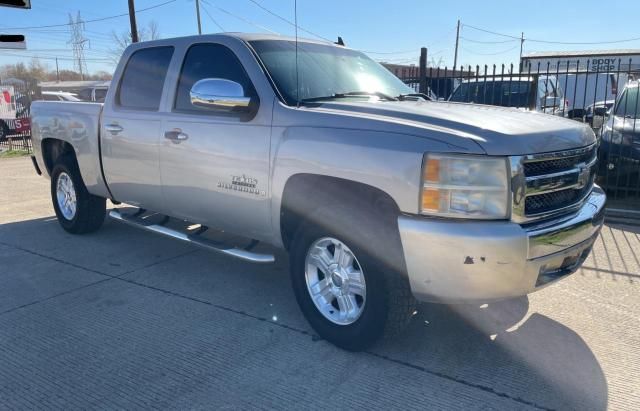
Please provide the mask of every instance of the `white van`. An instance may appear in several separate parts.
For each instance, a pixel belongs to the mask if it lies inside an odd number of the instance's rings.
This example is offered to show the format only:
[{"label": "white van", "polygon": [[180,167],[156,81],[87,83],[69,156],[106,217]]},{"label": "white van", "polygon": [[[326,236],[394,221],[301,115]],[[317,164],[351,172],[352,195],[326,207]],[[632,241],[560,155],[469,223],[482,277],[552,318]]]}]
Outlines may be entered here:
[{"label": "white van", "polygon": [[586,108],[595,103],[600,101],[615,100],[618,94],[618,90],[622,90],[629,79],[628,73],[585,73],[558,75],[558,81],[567,101],[567,109],[565,115],[570,118],[575,118],[581,120],[586,113]]}]

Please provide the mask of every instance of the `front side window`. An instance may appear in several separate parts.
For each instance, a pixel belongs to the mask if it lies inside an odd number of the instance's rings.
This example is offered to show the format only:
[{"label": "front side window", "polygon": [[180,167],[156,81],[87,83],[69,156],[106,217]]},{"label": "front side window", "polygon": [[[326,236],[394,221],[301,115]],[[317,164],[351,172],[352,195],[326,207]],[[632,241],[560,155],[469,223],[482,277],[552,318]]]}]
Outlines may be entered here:
[{"label": "front side window", "polygon": [[179,111],[195,111],[209,113],[213,112],[193,106],[190,99],[190,90],[197,81],[208,78],[214,78],[230,80],[240,84],[243,88],[246,97],[256,97],[256,93],[254,88],[240,61],[230,49],[223,45],[222,44],[198,44],[191,47],[188,51],[185,57],[178,84],[175,103],[175,109]]},{"label": "front side window", "polygon": [[276,87],[287,104],[292,105],[299,101],[318,99],[357,92],[380,93],[394,97],[415,92],[388,70],[359,51],[331,45],[303,42],[298,42],[297,73],[296,69],[296,45],[294,41],[280,40],[258,40],[249,42],[269,73]]},{"label": "front side window", "polygon": [[173,53],[173,47],[154,47],[140,50],[133,53],[126,65],[122,78],[116,101],[119,106],[126,108],[151,111],[158,110],[159,107],[166,75]]}]

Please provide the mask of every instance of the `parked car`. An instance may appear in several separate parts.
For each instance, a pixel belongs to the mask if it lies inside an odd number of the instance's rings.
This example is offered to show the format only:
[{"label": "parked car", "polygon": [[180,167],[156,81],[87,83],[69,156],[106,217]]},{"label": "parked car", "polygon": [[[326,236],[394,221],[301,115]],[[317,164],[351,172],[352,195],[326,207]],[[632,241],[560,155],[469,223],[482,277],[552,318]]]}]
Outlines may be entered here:
[{"label": "parked car", "polygon": [[639,98],[640,82],[634,80],[626,86],[618,99],[612,111],[602,129],[599,158],[600,162],[599,175],[605,178],[610,175],[615,175],[618,180],[626,181],[633,178],[640,179],[640,103]]},{"label": "parked car", "polygon": [[[364,53],[328,42],[258,34],[231,33],[149,41],[130,45],[124,52],[104,104],[35,102],[32,107],[34,166],[51,180],[52,203],[60,225],[73,235],[98,230],[106,215],[106,199],[134,206],[135,212],[123,207],[108,212],[115,220],[254,263],[274,262],[273,252],[255,246],[260,241],[289,251],[292,287],[302,312],[319,336],[347,350],[362,350],[384,335],[398,332],[413,317],[416,300],[442,302],[488,301],[526,295],[574,272],[587,257],[602,225],[606,194],[594,184],[596,137],[588,126],[564,119],[497,107],[447,103],[407,97],[415,92]],[[235,235],[234,242],[226,244],[205,236],[214,229]]]},{"label": "parked car", "polygon": [[77,94],[68,92],[56,91],[42,91],[42,96],[43,100],[48,101],[63,101],[78,102],[83,100],[78,98]]},{"label": "parked car", "polygon": [[622,89],[629,79],[628,73],[597,73],[589,72],[587,73],[572,73],[559,76],[559,87],[566,95],[567,103],[566,116],[573,119],[582,120],[586,113],[588,106],[598,101],[605,101],[615,100],[618,95],[618,91]]},{"label": "parked car", "polygon": [[448,101],[493,105],[498,106],[523,108],[556,115],[561,115],[565,107],[565,103],[562,92],[557,85],[557,78],[550,76],[540,76],[536,77],[515,75],[511,77],[484,78],[463,80],[455,89]]},{"label": "parked car", "polygon": [[91,87],[83,89],[77,94],[80,99],[84,101],[97,102],[104,102],[108,89],[108,87],[104,86],[100,86],[98,87]]},{"label": "parked car", "polygon": [[583,118],[583,122],[587,123],[597,132],[602,126],[610,110],[615,104],[615,100],[607,100],[605,101],[600,101],[590,105],[586,108],[584,117]]}]

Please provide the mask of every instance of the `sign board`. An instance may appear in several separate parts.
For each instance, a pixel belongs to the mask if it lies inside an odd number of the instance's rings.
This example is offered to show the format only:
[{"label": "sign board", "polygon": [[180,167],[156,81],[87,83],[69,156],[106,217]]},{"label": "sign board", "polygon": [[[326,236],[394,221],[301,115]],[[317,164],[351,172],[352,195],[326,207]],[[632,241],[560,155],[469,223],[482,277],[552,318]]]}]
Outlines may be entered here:
[{"label": "sign board", "polygon": [[0,0],[0,6],[5,7],[11,7],[27,9],[31,9],[31,0]]},{"label": "sign board", "polygon": [[15,119],[17,114],[14,90],[13,86],[0,86],[0,119]]},{"label": "sign board", "polygon": [[19,133],[25,133],[30,131],[31,127],[30,123],[30,119],[28,117],[24,118],[20,118],[15,120],[15,131]]},{"label": "sign board", "polygon": [[546,73],[548,68],[549,73],[566,73],[567,70],[571,71],[590,72],[616,72],[619,70],[623,72],[630,71],[640,71],[640,54],[628,54],[626,55],[597,55],[568,56],[564,57],[560,56],[556,57],[544,56],[526,57],[522,57],[523,71],[533,73],[542,72]]},{"label": "sign board", "polygon": [[8,35],[4,34],[0,34],[0,49],[26,49],[26,41],[24,35],[13,35],[15,34]]}]

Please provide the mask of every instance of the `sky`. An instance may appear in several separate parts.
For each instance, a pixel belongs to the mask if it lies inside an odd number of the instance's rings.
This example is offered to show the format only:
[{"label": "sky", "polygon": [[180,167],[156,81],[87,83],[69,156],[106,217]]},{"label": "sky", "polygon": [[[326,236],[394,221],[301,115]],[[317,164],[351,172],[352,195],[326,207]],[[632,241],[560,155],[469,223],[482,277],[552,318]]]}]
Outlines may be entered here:
[{"label": "sky", "polygon": [[[376,60],[402,64],[417,63],[421,46],[427,47],[430,62],[449,67],[453,65],[457,20],[462,22],[457,65],[518,64],[520,51],[520,37],[524,31],[524,52],[543,51],[640,48],[640,3],[636,0],[567,0],[530,4],[502,1],[459,0],[450,2],[421,0],[297,0],[299,33],[300,37],[321,37],[334,40],[340,35],[349,47],[365,51]],[[79,10],[85,23],[84,37],[88,39],[85,54],[89,71],[105,70],[111,72],[114,68],[113,58],[116,48],[112,34],[129,32],[129,18],[125,16],[94,22],[86,21],[128,13],[127,0],[32,0],[32,10],[0,8],[0,34],[26,34],[28,50],[0,50],[0,65],[22,61],[27,62],[36,57],[51,68],[55,68],[55,56],[61,69],[73,69],[70,27],[24,28],[69,23],[69,12],[75,16]],[[203,33],[214,33],[222,31],[265,32],[294,35],[294,26],[285,20],[294,21],[294,0],[201,0],[201,16]],[[156,23],[162,38],[197,34],[195,0],[174,0],[165,5],[137,13],[138,27],[147,27],[152,20]],[[161,4],[171,0],[135,0],[136,9],[140,10]],[[578,43],[615,41],[638,38],[638,40],[604,44],[557,44],[553,42]]]}]

